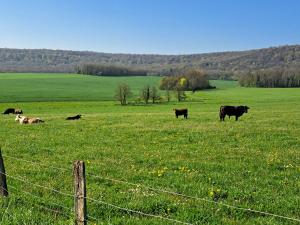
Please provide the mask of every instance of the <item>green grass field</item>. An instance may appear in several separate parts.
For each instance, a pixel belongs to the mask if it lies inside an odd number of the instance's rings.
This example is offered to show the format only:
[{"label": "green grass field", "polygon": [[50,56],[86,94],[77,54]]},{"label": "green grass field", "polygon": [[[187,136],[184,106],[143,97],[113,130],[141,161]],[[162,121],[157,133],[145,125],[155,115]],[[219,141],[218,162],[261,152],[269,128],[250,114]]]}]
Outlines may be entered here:
[{"label": "green grass field", "polygon": [[114,100],[115,91],[118,85],[118,84],[126,82],[131,88],[134,95],[139,95],[140,90],[145,84],[154,85],[158,85],[160,78],[158,77],[147,77],[145,83],[145,77],[102,77],[88,76],[73,74],[43,74],[42,76],[39,74],[15,74],[5,73],[0,75],[0,102],[31,102],[36,101],[40,102],[53,101],[95,101]]},{"label": "green grass field", "polygon": [[[98,178],[93,175],[141,184],[155,188],[181,193],[235,206],[268,212],[300,220],[300,89],[272,89],[242,88],[232,81],[213,81],[217,89],[188,94],[188,101],[179,103],[174,100],[168,103],[133,106],[120,106],[113,98],[115,86],[121,81],[129,84],[136,96],[145,84],[158,84],[159,78],[151,77],[109,78],[58,74],[2,74],[0,78],[0,112],[9,107],[21,107],[27,116],[38,116],[45,120],[45,124],[21,125],[15,122],[13,115],[0,115],[0,141],[7,174],[14,177],[7,177],[10,198],[0,200],[0,224],[73,224],[73,198],[15,179],[24,176],[27,181],[55,189],[69,194],[73,194],[72,164],[73,160],[84,160],[86,164],[87,182],[87,196],[122,207],[196,224],[297,224],[296,221],[244,211],[196,199],[191,199],[153,191],[143,187],[110,181]],[[98,220],[91,219],[91,224],[175,224],[164,220],[130,213],[88,200],[88,214]],[[250,107],[249,113],[242,116],[238,122],[227,118],[225,122],[219,122],[218,114],[219,108],[222,104],[246,105]],[[176,107],[189,107],[189,119],[175,118],[172,110]],[[66,121],[64,117],[81,113],[82,121]],[[40,166],[13,159],[8,156],[39,162],[46,166]],[[68,170],[63,171],[51,167],[62,167]],[[41,207],[50,208],[61,213],[53,212]]]}]

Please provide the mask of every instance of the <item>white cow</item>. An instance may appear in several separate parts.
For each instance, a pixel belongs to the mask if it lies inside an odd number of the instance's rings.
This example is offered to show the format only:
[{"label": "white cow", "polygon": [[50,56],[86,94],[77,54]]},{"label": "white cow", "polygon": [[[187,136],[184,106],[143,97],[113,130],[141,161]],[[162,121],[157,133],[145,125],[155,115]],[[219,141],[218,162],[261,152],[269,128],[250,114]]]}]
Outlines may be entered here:
[{"label": "white cow", "polygon": [[18,114],[15,119],[15,121],[19,121],[20,124],[29,124],[36,123],[45,122],[39,118],[32,118],[24,116],[22,116]]}]

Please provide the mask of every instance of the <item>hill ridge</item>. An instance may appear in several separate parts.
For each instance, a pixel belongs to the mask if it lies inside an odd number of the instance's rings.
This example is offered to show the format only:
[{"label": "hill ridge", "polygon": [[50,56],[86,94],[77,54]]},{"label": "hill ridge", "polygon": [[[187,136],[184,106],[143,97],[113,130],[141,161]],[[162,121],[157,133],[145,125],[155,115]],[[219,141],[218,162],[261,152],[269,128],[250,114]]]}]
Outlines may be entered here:
[{"label": "hill ridge", "polygon": [[89,51],[81,51],[54,49],[28,49],[6,48],[0,48],[0,72],[66,72],[68,73],[75,72],[75,66],[79,64],[91,63],[141,68],[145,69],[153,73],[164,74],[173,69],[182,68],[200,68],[204,69],[211,74],[230,74],[242,72],[253,69],[300,68],[300,45],[285,45],[281,46],[241,51],[232,51],[194,54],[167,55],[161,54],[146,54],[124,53],[109,53]]}]

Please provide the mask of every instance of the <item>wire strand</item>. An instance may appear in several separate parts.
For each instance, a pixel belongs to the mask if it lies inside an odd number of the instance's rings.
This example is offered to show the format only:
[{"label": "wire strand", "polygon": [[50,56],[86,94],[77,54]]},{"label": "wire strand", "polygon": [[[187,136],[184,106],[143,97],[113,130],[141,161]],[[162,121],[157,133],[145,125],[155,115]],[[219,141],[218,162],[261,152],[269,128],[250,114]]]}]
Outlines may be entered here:
[{"label": "wire strand", "polygon": [[[38,199],[42,199],[41,197],[33,194],[29,192],[21,190],[11,185],[7,185],[10,187],[8,188],[11,188],[19,192],[21,192],[31,196]],[[48,203],[50,203],[50,204],[58,206],[67,210],[70,210],[70,208],[59,204],[54,202],[50,202],[48,200]],[[45,203],[44,201],[43,203]]]},{"label": "wire strand", "polygon": [[59,190],[48,187],[38,184],[25,180],[24,177],[20,178],[12,176],[13,175],[7,175],[9,174],[0,172],[0,174],[2,174],[6,175],[6,176],[16,180],[20,181],[24,183],[30,184],[34,186],[49,190],[50,190],[54,192],[59,193],[59,194],[71,197],[74,197],[75,195],[70,194],[63,192],[59,191]]},{"label": "wire strand", "polygon": [[68,169],[59,167],[51,166],[38,162],[34,161],[30,161],[28,160],[15,157],[6,155],[7,154],[3,154],[3,156],[9,158],[14,159],[20,161],[26,162],[31,164],[33,165],[37,165],[45,167],[52,168],[64,171],[71,171]]},{"label": "wire strand", "polygon": [[[65,216],[69,218],[72,218],[72,215],[65,212],[56,210],[46,207],[46,206],[31,202],[30,204],[33,205],[40,207],[52,212],[58,213]],[[22,192],[26,194],[36,198],[41,199],[40,197],[33,194],[29,192],[25,191],[23,191],[11,185],[9,185],[9,187],[19,192]],[[53,205],[60,206],[58,207],[64,208],[68,210],[70,210],[69,208],[58,204],[53,202],[47,202]],[[44,204],[46,203],[44,202],[40,202]],[[26,201],[24,201],[28,203],[30,202]]]},{"label": "wire strand", "polygon": [[218,202],[204,198],[197,197],[179,193],[162,189],[153,188],[145,185],[139,184],[134,183],[120,180],[104,177],[99,176],[90,174],[90,175],[98,178],[115,182],[128,184],[130,185],[134,185],[138,187],[142,187],[156,192],[161,192],[169,194],[186,198],[194,199],[196,200],[203,201],[211,203],[218,205],[221,205],[229,208],[246,211],[261,214],[276,217],[286,219],[295,221],[300,222],[300,219],[288,217],[271,213],[257,210],[235,206],[224,203]]},{"label": "wire strand", "polygon": [[181,223],[179,224],[193,225],[193,224],[186,222],[181,221],[174,219],[169,218],[158,215],[157,215],[146,213],[136,210],[129,209],[125,208],[109,203],[99,200],[92,198],[86,197],[87,200],[90,200],[100,204],[106,205],[117,209],[129,212],[134,213],[145,216],[159,218],[165,220],[167,220],[172,222]]}]

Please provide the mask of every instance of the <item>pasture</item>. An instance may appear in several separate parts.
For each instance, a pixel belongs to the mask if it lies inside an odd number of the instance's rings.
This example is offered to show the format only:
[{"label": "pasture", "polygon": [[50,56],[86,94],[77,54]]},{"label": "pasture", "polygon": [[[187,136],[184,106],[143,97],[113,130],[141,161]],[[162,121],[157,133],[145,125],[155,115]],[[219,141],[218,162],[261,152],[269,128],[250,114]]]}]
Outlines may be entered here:
[{"label": "pasture", "polygon": [[[121,106],[113,100],[114,90],[119,81],[126,81],[136,95],[141,87],[149,83],[155,85],[160,79],[156,77],[133,77],[127,78],[87,77],[69,74],[0,74],[0,110],[10,107],[21,107],[26,115],[37,116],[45,120],[45,124],[21,125],[15,122],[13,115],[0,115],[0,141],[7,174],[30,181],[26,183],[12,177],[7,177],[10,197],[6,199],[0,199],[0,224],[73,224],[73,198],[31,184],[37,184],[52,188],[65,193],[73,194],[72,162],[79,159],[86,161],[87,187],[87,196],[122,207],[178,220],[193,224],[297,224],[295,221],[240,210],[201,200],[176,196],[147,189],[143,185],[159,189],[167,190],[235,206],[272,213],[300,220],[300,89],[274,89],[240,88],[235,81],[213,81],[217,89],[188,94],[188,101],[179,103],[174,100],[168,103],[133,106]],[[130,213],[88,200],[88,214],[100,220],[91,220],[90,224],[175,224],[164,220]],[[219,122],[218,112],[220,105],[226,104],[250,106],[249,113],[242,116],[238,122],[227,117],[224,122]],[[175,118],[172,108],[189,108],[189,119]],[[66,121],[65,117],[82,113],[82,119],[77,121]],[[100,177],[127,181],[141,185],[136,186],[100,178]],[[11,157],[37,162],[40,164],[33,164],[15,159]],[[60,213],[46,210],[44,206]],[[67,170],[63,171],[54,167],[61,167]]]},{"label": "pasture", "polygon": [[114,100],[115,90],[117,88],[118,84],[126,82],[131,88],[133,94],[137,95],[142,87],[146,84],[153,85],[157,85],[160,79],[159,77],[134,77],[100,77],[72,74],[45,74],[23,73],[4,73],[0,75],[0,102],[32,102],[39,101],[37,102],[70,101],[101,101]]}]

